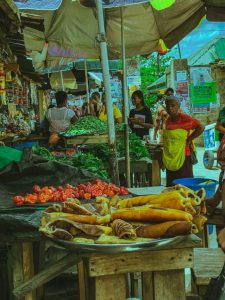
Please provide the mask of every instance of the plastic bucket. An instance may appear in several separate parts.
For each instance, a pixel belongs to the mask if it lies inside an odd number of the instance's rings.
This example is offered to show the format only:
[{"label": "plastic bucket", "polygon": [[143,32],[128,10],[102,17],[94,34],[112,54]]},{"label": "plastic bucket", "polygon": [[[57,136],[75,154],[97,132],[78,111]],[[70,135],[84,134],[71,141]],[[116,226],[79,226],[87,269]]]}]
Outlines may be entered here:
[{"label": "plastic bucket", "polygon": [[14,148],[18,150],[23,151],[25,149],[30,149],[34,146],[38,145],[38,142],[36,141],[26,141],[28,142],[24,142],[16,145],[15,146]]},{"label": "plastic bucket", "polygon": [[210,198],[211,197],[215,194],[218,183],[218,181],[212,179],[204,178],[180,178],[182,179],[177,179],[173,181],[173,183],[174,185],[179,184],[183,185],[195,191],[200,190],[198,189],[204,188],[206,192],[206,198]]}]

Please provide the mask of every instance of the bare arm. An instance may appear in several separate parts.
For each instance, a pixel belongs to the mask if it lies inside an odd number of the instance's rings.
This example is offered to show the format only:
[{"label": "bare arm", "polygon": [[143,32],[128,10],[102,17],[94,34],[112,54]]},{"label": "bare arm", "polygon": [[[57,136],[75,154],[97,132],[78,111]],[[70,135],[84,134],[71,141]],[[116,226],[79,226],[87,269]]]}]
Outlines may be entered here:
[{"label": "bare arm", "polygon": [[221,230],[218,235],[218,240],[220,247],[221,245],[222,250],[225,250],[225,228]]},{"label": "bare arm", "polygon": [[76,123],[79,119],[76,114],[75,114],[71,120],[70,123],[71,121],[71,125],[72,124]]},{"label": "bare arm", "polygon": [[142,126],[144,128],[148,128],[146,129],[153,128],[153,124],[148,123],[144,123],[144,122],[137,118],[131,118],[129,119],[132,124],[136,124]]},{"label": "bare arm", "polygon": [[187,139],[187,144],[189,144],[190,145],[194,139],[201,135],[204,130],[205,126],[201,124],[199,124],[192,133]]},{"label": "bare arm", "polygon": [[122,117],[118,117],[120,118],[115,118],[115,123],[117,124],[121,124],[122,122]]},{"label": "bare arm", "polygon": [[158,131],[160,128],[160,120],[158,119],[157,118],[155,122],[154,133],[153,140],[156,140]]},{"label": "bare arm", "polygon": [[140,122],[139,125],[143,127],[144,128],[148,128],[146,129],[153,128],[153,124]]},{"label": "bare arm", "polygon": [[220,133],[225,134],[225,128],[222,124],[217,121],[216,125],[215,129],[216,127],[216,131],[217,129]]}]

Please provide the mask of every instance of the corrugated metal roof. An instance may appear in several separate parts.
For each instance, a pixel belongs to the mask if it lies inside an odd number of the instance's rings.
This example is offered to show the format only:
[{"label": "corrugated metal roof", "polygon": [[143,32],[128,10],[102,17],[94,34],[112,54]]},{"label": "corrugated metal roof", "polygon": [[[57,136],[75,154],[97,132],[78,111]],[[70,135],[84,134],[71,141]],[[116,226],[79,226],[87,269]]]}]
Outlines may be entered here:
[{"label": "corrugated metal roof", "polygon": [[[188,63],[190,66],[199,65],[207,65],[216,61],[221,60],[225,60],[225,37],[220,37],[212,40],[200,49],[193,53],[188,59]],[[162,86],[166,84],[166,76],[164,75],[158,79],[150,85],[149,84],[148,88],[150,91],[154,91],[158,89],[161,85]],[[221,66],[223,65],[222,61],[221,63],[220,62]]]},{"label": "corrugated metal roof", "polygon": [[166,75],[164,75],[162,76],[155,81],[150,85],[148,86],[149,90],[151,87],[156,87],[156,86],[160,87],[162,84],[163,86],[166,81]]},{"label": "corrugated metal roof", "polygon": [[210,63],[214,62],[217,60],[225,59],[225,37],[220,37],[214,39],[208,43],[203,47],[192,54],[188,59],[189,66],[190,65],[200,65],[204,64],[206,65]]}]

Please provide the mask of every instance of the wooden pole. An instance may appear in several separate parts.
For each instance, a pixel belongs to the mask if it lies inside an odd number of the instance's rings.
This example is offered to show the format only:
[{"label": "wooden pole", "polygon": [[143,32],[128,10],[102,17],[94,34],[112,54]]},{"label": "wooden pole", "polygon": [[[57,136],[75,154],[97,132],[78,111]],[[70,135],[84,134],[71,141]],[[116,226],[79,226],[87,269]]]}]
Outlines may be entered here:
[{"label": "wooden pole", "polygon": [[117,155],[116,144],[115,126],[114,121],[113,106],[111,97],[110,78],[109,67],[108,54],[106,38],[104,19],[103,13],[103,9],[102,0],[96,0],[97,13],[99,29],[98,40],[100,44],[101,54],[101,60],[103,72],[103,80],[105,89],[106,97],[107,119],[108,125],[109,139],[109,143],[111,154],[110,160],[112,172],[112,180],[115,184],[119,184],[119,175]]},{"label": "wooden pole", "polygon": [[61,80],[62,88],[63,92],[65,90],[64,83],[63,73],[64,72],[60,71]]},{"label": "wooden pole", "polygon": [[89,88],[88,75],[87,62],[86,58],[84,61],[85,75],[86,92],[86,97],[88,105],[88,113],[90,113],[89,100]]},{"label": "wooden pole", "polygon": [[128,120],[129,114],[128,95],[127,78],[126,57],[125,39],[124,32],[124,21],[123,12],[124,8],[122,7],[120,8],[121,18],[121,36],[122,52],[123,72],[123,109],[125,128],[125,155],[126,175],[126,181],[127,187],[130,187],[131,183],[130,170],[130,166],[129,145],[129,127]]}]

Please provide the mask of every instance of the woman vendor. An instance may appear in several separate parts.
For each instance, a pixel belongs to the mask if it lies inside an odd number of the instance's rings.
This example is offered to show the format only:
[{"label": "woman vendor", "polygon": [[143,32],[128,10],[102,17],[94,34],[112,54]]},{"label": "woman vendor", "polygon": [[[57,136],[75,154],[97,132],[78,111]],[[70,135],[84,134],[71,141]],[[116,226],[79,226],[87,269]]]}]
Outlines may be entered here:
[{"label": "woman vendor", "polygon": [[191,147],[193,147],[193,140],[199,136],[204,130],[204,126],[196,119],[190,116],[180,112],[180,106],[178,101],[175,96],[171,96],[166,98],[166,110],[169,116],[164,124],[163,131],[163,139],[164,143],[163,154],[163,162],[166,169],[167,181],[167,185],[168,187],[173,185],[173,180],[181,178],[193,178],[193,170],[191,156]]},{"label": "woman vendor", "polygon": [[149,108],[145,105],[144,101],[144,97],[142,91],[138,90],[137,90],[133,92],[132,97],[133,104],[135,105],[135,108],[130,111],[129,119],[129,123],[132,131],[134,133],[142,139],[143,139],[144,136],[149,135],[149,129],[154,127],[153,126],[153,121],[151,112]]},{"label": "woman vendor", "polygon": [[59,142],[60,138],[58,134],[61,132],[66,130],[70,125],[71,124],[75,123],[78,119],[74,111],[68,108],[67,107],[67,93],[63,91],[57,91],[55,95],[57,106],[58,107],[53,107],[49,109],[48,110],[46,116],[47,119],[49,123],[49,129],[50,133],[49,144],[56,144]]},{"label": "woman vendor", "polygon": [[[106,122],[107,120],[107,115],[106,100],[106,96],[105,92],[103,92],[102,97],[102,106],[99,111],[99,119],[102,121]],[[113,104],[113,110],[114,120],[115,124],[122,123],[122,114],[120,110],[116,107],[117,106]]]}]

